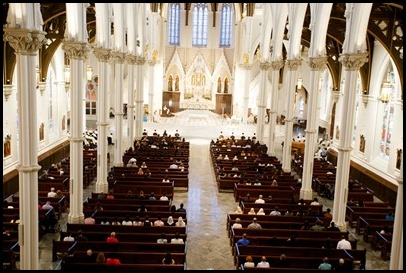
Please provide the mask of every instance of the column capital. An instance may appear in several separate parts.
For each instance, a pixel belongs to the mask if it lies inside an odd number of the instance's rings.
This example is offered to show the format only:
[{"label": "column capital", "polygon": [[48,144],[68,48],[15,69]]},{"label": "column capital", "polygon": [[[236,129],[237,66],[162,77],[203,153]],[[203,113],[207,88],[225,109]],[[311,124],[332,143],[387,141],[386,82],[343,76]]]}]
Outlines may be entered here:
[{"label": "column capital", "polygon": [[68,41],[64,40],[62,43],[62,48],[71,60],[72,59],[82,60],[86,59],[91,50],[89,44],[81,42]]},{"label": "column capital", "polygon": [[116,51],[112,51],[110,55],[114,62],[120,64],[124,64],[124,63],[126,59],[126,55],[125,53]]},{"label": "column capital", "polygon": [[353,150],[353,148],[351,147],[339,147],[341,146],[337,147],[337,150],[343,152],[349,152]]},{"label": "column capital", "polygon": [[273,70],[279,70],[284,66],[284,62],[283,60],[280,60],[276,61],[272,61],[271,64]]},{"label": "column capital", "polygon": [[145,64],[146,60],[146,58],[141,56],[136,56],[136,63],[137,65],[141,65]]},{"label": "column capital", "polygon": [[327,61],[327,56],[322,56],[324,57],[309,57],[307,61],[307,62],[309,66],[312,71],[320,71],[325,69]]},{"label": "column capital", "polygon": [[368,62],[368,53],[344,53],[340,55],[339,60],[347,70],[352,71],[356,71],[361,67],[367,62]]},{"label": "column capital", "polygon": [[127,54],[126,56],[126,60],[128,64],[133,65],[137,64],[136,63],[137,57],[135,55],[131,54]]},{"label": "column capital", "polygon": [[286,64],[288,68],[292,71],[296,71],[301,64],[302,63],[302,59],[298,58],[294,59],[290,59],[286,60]]},{"label": "column capital", "polygon": [[108,62],[110,58],[110,52],[111,50],[105,48],[99,47],[95,47],[93,51],[94,54],[97,59],[101,62]]},{"label": "column capital", "polygon": [[265,70],[265,71],[269,69],[271,65],[272,64],[268,61],[263,61],[265,62],[260,62],[260,68],[261,70]]},{"label": "column capital", "polygon": [[4,31],[3,40],[9,43],[12,48],[14,49],[17,54],[26,55],[36,55],[38,50],[44,45],[46,44],[48,39],[44,36],[48,33],[41,31],[31,31],[27,29],[23,29],[5,28]]}]

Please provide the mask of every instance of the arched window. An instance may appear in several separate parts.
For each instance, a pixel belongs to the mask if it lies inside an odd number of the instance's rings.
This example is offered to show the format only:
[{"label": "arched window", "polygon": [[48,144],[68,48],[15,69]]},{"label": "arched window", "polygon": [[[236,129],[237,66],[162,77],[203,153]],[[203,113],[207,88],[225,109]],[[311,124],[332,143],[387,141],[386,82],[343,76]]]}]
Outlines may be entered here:
[{"label": "arched window", "polygon": [[232,8],[232,4],[230,3],[224,3],[222,7],[221,19],[220,38],[220,47],[230,47],[231,45],[232,24],[232,14],[233,16]]},{"label": "arched window", "polygon": [[170,3],[169,6],[169,29],[168,33],[169,33],[168,37],[169,41],[168,41],[170,45],[179,45],[180,43],[180,7],[179,3]]},{"label": "arched window", "polygon": [[381,89],[380,100],[383,106],[383,113],[382,117],[381,134],[379,145],[379,154],[381,158],[388,160],[391,152],[391,140],[394,118],[394,106],[392,100],[395,96],[395,85],[394,72],[391,63],[389,63],[386,73],[384,77]]},{"label": "arched window", "polygon": [[217,92],[220,93],[221,93],[221,77],[218,78],[217,88]]},{"label": "arched window", "polygon": [[193,46],[199,47],[203,47],[207,46],[208,24],[208,11],[207,4],[205,3],[195,3],[194,7],[193,20],[193,38],[192,42]]},{"label": "arched window", "polygon": [[228,78],[226,77],[224,81],[224,93],[228,93],[228,84],[229,86],[228,82]]}]

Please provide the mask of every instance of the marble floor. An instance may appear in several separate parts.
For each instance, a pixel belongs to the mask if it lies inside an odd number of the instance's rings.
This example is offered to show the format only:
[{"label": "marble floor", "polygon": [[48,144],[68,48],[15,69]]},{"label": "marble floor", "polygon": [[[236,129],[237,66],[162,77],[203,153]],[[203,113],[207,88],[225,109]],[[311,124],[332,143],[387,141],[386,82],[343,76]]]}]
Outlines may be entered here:
[{"label": "marble floor", "polygon": [[[242,125],[230,124],[208,113],[206,121],[202,126],[185,117],[163,118],[157,123],[145,122],[144,127],[150,134],[155,130],[161,134],[165,130],[170,134],[174,134],[176,129],[190,144],[189,171],[189,190],[175,189],[174,202],[177,207],[180,203],[184,203],[187,213],[188,228],[187,247],[187,270],[235,270],[233,259],[226,230],[226,214],[235,210],[237,204],[234,200],[232,193],[218,192],[213,169],[210,161],[209,148],[210,139],[216,139],[221,131],[226,135],[233,135],[239,136],[244,132],[245,136],[252,136],[255,132],[255,125]],[[58,234],[48,234],[40,241],[40,269],[45,270],[58,269],[58,262],[51,262],[52,239],[57,238]],[[381,260],[379,251],[373,251],[370,246],[362,241],[362,237],[358,237],[358,248],[367,248],[367,258],[366,269],[383,270],[389,270],[389,262]],[[277,144],[282,143],[284,128],[278,126],[276,136]],[[324,206],[332,208],[334,202],[319,197]],[[84,192],[84,199],[94,190],[95,181]],[[275,145],[277,156],[281,159],[282,152],[280,145]],[[109,146],[111,156],[113,152],[114,146]],[[123,147],[127,147],[127,142],[123,138]],[[126,128],[127,123],[125,119],[123,128]],[[67,219],[65,214],[61,221]]]}]

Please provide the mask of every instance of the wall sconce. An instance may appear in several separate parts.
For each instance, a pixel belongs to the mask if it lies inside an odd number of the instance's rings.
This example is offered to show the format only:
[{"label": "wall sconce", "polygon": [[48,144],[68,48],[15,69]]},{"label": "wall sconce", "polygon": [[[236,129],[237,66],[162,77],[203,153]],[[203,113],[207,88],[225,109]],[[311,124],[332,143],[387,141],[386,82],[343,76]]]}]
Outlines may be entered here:
[{"label": "wall sconce", "polygon": [[9,98],[12,93],[12,89],[13,85],[11,85],[9,80],[7,80],[7,84],[3,85],[3,91],[5,98],[5,99],[7,102]]},{"label": "wall sconce", "polygon": [[385,103],[385,104],[389,102],[390,93],[392,88],[392,84],[391,86],[390,82],[384,82],[382,86],[380,99],[381,101],[381,102]]},{"label": "wall sconce", "polygon": [[300,76],[297,80],[297,89],[302,89],[303,80]]},{"label": "wall sconce", "polygon": [[93,71],[92,67],[88,66],[87,65],[86,73],[88,82],[89,81],[91,81],[92,77]]},{"label": "wall sconce", "polygon": [[68,92],[70,88],[70,68],[67,64],[64,69],[65,86],[65,91]]}]

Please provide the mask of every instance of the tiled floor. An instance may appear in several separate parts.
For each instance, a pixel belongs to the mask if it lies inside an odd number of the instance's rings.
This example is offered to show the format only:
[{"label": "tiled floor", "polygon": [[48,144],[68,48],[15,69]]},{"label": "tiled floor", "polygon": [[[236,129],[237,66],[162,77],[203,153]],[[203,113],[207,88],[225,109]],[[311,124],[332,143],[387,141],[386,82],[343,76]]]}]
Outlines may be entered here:
[{"label": "tiled floor", "polygon": [[[156,129],[159,134],[166,130],[170,134],[174,134],[176,129],[190,144],[189,173],[189,190],[175,190],[174,204],[178,206],[182,202],[187,210],[188,225],[187,250],[187,270],[231,270],[235,269],[226,230],[226,214],[235,210],[237,204],[234,200],[232,193],[220,193],[217,188],[209,153],[209,143],[211,139],[216,139],[222,130],[224,136],[233,134],[239,137],[243,131],[246,136],[252,136],[255,131],[255,125],[248,125],[240,126],[228,124],[210,113],[207,113],[207,119],[202,126],[187,117],[184,112],[183,116],[161,119],[159,123],[144,123],[144,128],[151,132]],[[52,239],[56,238],[57,234],[47,234],[40,243],[40,269],[56,269],[58,262],[51,262]],[[389,270],[389,262],[384,262],[379,256],[381,252],[372,250],[368,244],[364,244],[361,237],[359,238],[358,248],[367,248],[367,260],[366,269]],[[281,144],[283,128],[277,127],[276,142]],[[85,199],[94,188],[94,182],[84,191]],[[333,207],[332,201],[319,198],[326,207]],[[281,145],[275,145],[278,157],[281,158]],[[108,146],[111,150],[110,155],[115,154],[112,152],[115,146]],[[124,148],[127,141],[123,140]],[[125,130],[122,135],[127,135]],[[123,128],[127,128],[125,123]]]}]

